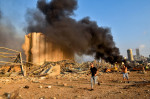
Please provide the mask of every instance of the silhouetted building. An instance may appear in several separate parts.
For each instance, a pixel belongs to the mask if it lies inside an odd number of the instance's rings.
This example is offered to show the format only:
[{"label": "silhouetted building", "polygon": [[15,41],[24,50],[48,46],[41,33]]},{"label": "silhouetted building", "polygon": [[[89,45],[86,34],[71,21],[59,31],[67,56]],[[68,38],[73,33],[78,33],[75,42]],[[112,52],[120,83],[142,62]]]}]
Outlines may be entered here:
[{"label": "silhouetted building", "polygon": [[132,50],[133,49],[128,49],[127,52],[129,62],[130,61],[134,61]]},{"label": "silhouetted building", "polygon": [[136,49],[136,55],[138,59],[140,56],[139,48]]}]

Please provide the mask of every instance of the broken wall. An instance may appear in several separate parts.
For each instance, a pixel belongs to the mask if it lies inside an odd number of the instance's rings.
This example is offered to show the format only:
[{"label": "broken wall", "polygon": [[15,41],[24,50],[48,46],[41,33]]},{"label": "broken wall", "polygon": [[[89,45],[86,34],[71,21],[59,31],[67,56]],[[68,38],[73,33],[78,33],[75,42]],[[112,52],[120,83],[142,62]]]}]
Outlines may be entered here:
[{"label": "broken wall", "polygon": [[25,35],[25,42],[22,47],[23,47],[24,52],[25,50],[26,60],[28,62],[32,62],[34,64],[40,65],[47,61],[53,61],[53,62],[69,59],[74,60],[74,54],[69,52],[67,52],[67,50],[62,48],[56,44],[47,41],[45,35],[43,33],[39,33],[33,32],[35,33],[30,33],[27,35]]}]

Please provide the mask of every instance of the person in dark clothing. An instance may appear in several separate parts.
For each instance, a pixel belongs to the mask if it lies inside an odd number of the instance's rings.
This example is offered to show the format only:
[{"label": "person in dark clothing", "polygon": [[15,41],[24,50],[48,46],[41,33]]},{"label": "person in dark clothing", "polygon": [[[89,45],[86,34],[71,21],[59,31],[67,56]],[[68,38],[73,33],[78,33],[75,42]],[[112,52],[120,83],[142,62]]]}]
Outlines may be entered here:
[{"label": "person in dark clothing", "polygon": [[90,70],[91,74],[91,90],[93,90],[93,81],[95,86],[95,84],[96,84],[100,85],[98,81],[97,80],[98,76],[97,78],[97,74],[98,72],[96,67],[94,67],[93,63],[90,63],[90,68],[91,66]]}]

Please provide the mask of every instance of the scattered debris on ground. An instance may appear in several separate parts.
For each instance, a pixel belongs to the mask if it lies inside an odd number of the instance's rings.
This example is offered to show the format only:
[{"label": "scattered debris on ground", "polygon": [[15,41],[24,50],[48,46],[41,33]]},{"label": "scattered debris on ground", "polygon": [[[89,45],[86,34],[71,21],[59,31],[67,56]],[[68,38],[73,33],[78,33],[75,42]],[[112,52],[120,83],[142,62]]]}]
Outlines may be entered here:
[{"label": "scattered debris on ground", "polygon": [[98,72],[102,75],[99,75],[100,86],[96,85],[95,86],[93,91],[90,91],[91,87],[90,82],[90,76],[85,73],[73,72],[65,72],[55,76],[51,76],[47,77],[43,76],[44,77],[33,77],[29,76],[29,77],[18,76],[14,77],[1,77],[0,82],[0,99],[6,99],[10,97],[16,97],[14,98],[9,98],[12,99],[28,99],[33,98],[38,99],[42,98],[47,99],[51,99],[53,98],[58,99],[75,98],[80,99],[84,98],[88,99],[103,98],[112,98],[110,97],[118,98],[116,97],[124,98],[127,94],[129,98],[135,97],[136,98],[140,98],[145,97],[143,98],[148,99],[150,96],[150,90],[149,92],[150,86],[150,73],[148,70],[147,74],[139,74],[137,71],[133,71],[129,73],[130,80],[129,84],[127,81],[122,81],[122,74],[119,72],[106,73],[104,72]]}]

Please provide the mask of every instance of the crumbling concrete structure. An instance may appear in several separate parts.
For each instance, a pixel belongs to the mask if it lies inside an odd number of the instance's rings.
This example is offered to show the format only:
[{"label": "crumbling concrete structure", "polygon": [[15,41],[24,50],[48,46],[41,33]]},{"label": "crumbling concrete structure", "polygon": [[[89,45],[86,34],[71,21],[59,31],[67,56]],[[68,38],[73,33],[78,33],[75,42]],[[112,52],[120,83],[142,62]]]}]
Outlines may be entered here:
[{"label": "crumbling concrete structure", "polygon": [[25,51],[26,59],[27,62],[32,62],[34,64],[40,65],[47,61],[53,61],[53,62],[69,59],[74,59],[74,54],[72,53],[70,53],[56,44],[52,43],[53,42],[49,42],[46,40],[46,36],[42,33],[38,33],[34,32],[35,33],[30,33],[27,35],[25,35],[25,43],[23,45],[23,50]]}]

